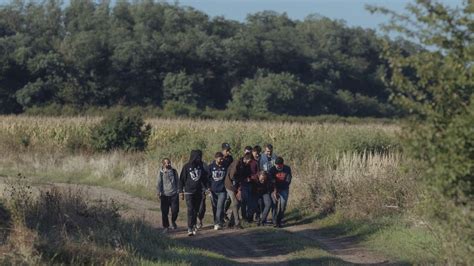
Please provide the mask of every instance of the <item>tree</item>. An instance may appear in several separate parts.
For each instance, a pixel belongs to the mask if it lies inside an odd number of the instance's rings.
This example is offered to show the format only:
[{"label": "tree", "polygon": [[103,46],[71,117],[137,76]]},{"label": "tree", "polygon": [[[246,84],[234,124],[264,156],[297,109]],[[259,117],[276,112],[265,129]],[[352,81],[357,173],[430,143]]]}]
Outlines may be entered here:
[{"label": "tree", "polygon": [[[413,16],[403,16],[386,9],[371,7],[372,12],[378,11],[392,16],[392,24],[385,26],[389,30],[397,30],[425,46],[426,50],[405,57],[389,43],[385,43],[384,55],[389,62],[392,74],[387,83],[393,90],[393,100],[412,114],[412,122],[408,128],[407,135],[410,151],[419,159],[427,163],[427,171],[424,176],[431,185],[445,195],[451,197],[460,203],[465,202],[474,196],[474,123],[467,123],[472,117],[474,94],[474,71],[473,67],[474,57],[474,23],[472,16],[474,5],[466,1],[462,8],[452,9],[435,2],[426,0],[417,0],[415,4],[408,6]],[[399,22],[411,24],[410,28],[402,26]],[[417,75],[406,75],[412,71]]]},{"label": "tree", "polygon": [[165,77],[163,81],[163,88],[164,96],[163,94],[164,101],[173,101],[188,105],[196,106],[201,103],[202,99],[201,99],[199,94],[200,85],[202,81],[198,76],[194,75],[188,75],[182,71],[178,73],[168,73]]}]

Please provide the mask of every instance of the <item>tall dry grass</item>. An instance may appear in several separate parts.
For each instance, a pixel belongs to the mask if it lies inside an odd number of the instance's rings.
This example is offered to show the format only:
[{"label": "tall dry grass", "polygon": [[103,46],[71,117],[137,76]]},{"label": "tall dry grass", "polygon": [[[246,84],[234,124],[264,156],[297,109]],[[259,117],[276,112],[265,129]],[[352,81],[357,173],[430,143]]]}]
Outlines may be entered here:
[{"label": "tall dry grass", "polygon": [[399,169],[402,163],[399,144],[396,135],[399,127],[392,125],[367,124],[363,125],[325,124],[307,124],[280,122],[256,122],[153,119],[147,121],[153,126],[148,149],[145,153],[128,153],[117,151],[106,153],[95,153],[88,148],[91,129],[101,119],[88,117],[60,118],[28,117],[22,116],[0,116],[0,175],[11,175],[21,172],[27,175],[50,180],[90,183],[116,187],[147,196],[153,196],[156,177],[161,157],[170,157],[178,171],[187,159],[190,150],[198,148],[204,151],[206,161],[210,161],[213,155],[223,141],[231,143],[237,157],[244,146],[269,143],[274,145],[276,154],[283,156],[294,171],[294,181],[291,188],[290,207],[318,209],[323,211],[344,210],[350,215],[369,216],[396,211],[406,206],[411,196],[409,187],[413,184],[411,177]]}]

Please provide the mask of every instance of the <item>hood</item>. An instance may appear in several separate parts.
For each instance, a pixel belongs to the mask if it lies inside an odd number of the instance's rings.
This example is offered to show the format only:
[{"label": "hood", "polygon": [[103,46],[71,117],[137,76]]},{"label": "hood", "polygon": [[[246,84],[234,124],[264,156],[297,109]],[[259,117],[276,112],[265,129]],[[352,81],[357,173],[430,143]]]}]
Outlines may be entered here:
[{"label": "hood", "polygon": [[202,151],[200,150],[192,150],[190,156],[189,163],[193,165],[194,166],[198,165],[201,162],[198,162],[200,158],[202,161]]}]

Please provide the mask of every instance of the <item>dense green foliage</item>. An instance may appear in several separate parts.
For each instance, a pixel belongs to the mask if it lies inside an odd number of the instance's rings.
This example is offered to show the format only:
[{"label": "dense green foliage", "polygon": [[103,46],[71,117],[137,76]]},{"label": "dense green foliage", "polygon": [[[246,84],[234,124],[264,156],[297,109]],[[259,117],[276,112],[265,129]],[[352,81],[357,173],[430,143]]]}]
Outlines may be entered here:
[{"label": "dense green foliage", "polygon": [[104,118],[101,123],[92,128],[91,137],[92,147],[98,151],[109,151],[113,149],[135,150],[142,151],[146,148],[151,131],[151,127],[149,124],[145,124],[142,118],[139,114],[125,114],[121,112],[117,112],[109,115]]},{"label": "dense green foliage", "polygon": [[[177,109],[176,113],[188,112],[194,108],[198,113],[206,108],[223,109],[229,106],[235,112],[243,112],[243,116],[257,112],[300,115],[336,114],[355,116],[390,116],[398,113],[387,101],[389,93],[381,78],[387,70],[387,62],[380,57],[382,48],[374,31],[346,26],[344,22],[312,15],[302,21],[289,19],[287,15],[268,11],[249,15],[244,23],[207,15],[189,7],[147,0],[133,2],[119,1],[112,5],[107,1],[98,3],[90,0],[72,0],[64,7],[59,0],[49,0],[42,2],[19,0],[0,7],[0,113],[21,112],[28,108],[46,106],[53,104],[73,106],[77,108],[92,106],[110,106],[118,104],[133,106],[158,106],[163,108],[169,101],[168,109]],[[405,51],[414,51],[415,47],[407,42],[391,42]]]},{"label": "dense green foliage", "polygon": [[[464,264],[468,265],[473,263],[472,253],[474,245],[474,227],[472,222],[474,217],[474,64],[474,4],[470,1],[466,1],[458,8],[452,9],[435,2],[426,0],[418,0],[409,8],[414,18],[410,21],[410,16],[403,16],[384,9],[377,10],[393,15],[393,23],[386,27],[405,33],[431,49],[406,57],[400,56],[400,52],[386,47],[384,56],[389,60],[392,75],[389,81],[394,91],[393,97],[395,102],[412,113],[412,119],[405,132],[407,151],[420,162],[419,166],[423,180],[428,185],[426,201],[423,209],[440,228],[438,237],[443,241],[446,264]],[[414,28],[404,27],[408,21]],[[413,76],[406,75],[411,72],[417,74]]]},{"label": "dense green foliage", "polygon": [[[386,45],[385,56],[389,61],[392,74],[388,84],[394,89],[393,97],[395,102],[413,114],[411,124],[407,132],[408,146],[415,157],[427,163],[428,170],[427,177],[429,182],[442,193],[447,196],[452,197],[462,202],[474,196],[474,102],[474,70],[473,66],[474,54],[474,21],[472,17],[474,10],[474,6],[466,1],[462,9],[451,9],[431,1],[425,1],[419,0],[411,9],[417,20],[412,22],[419,30],[413,32],[396,24],[388,27],[395,27],[415,38],[421,43],[433,48],[410,56],[401,56],[399,52]],[[403,17],[390,13],[400,20],[404,21]],[[408,76],[407,72],[415,72],[416,76]],[[381,9],[385,14],[391,11]]]}]

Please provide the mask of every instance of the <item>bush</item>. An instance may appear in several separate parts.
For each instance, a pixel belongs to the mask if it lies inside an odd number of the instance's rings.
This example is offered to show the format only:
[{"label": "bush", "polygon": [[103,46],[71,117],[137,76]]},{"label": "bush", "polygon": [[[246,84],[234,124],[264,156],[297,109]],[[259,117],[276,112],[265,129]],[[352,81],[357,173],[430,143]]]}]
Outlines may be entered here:
[{"label": "bush", "polygon": [[103,121],[93,128],[91,138],[93,148],[98,151],[109,151],[115,149],[121,149],[129,151],[142,151],[146,148],[151,131],[151,125],[145,124],[141,115],[136,113],[127,115],[122,112],[117,112],[109,115],[104,118]]}]

